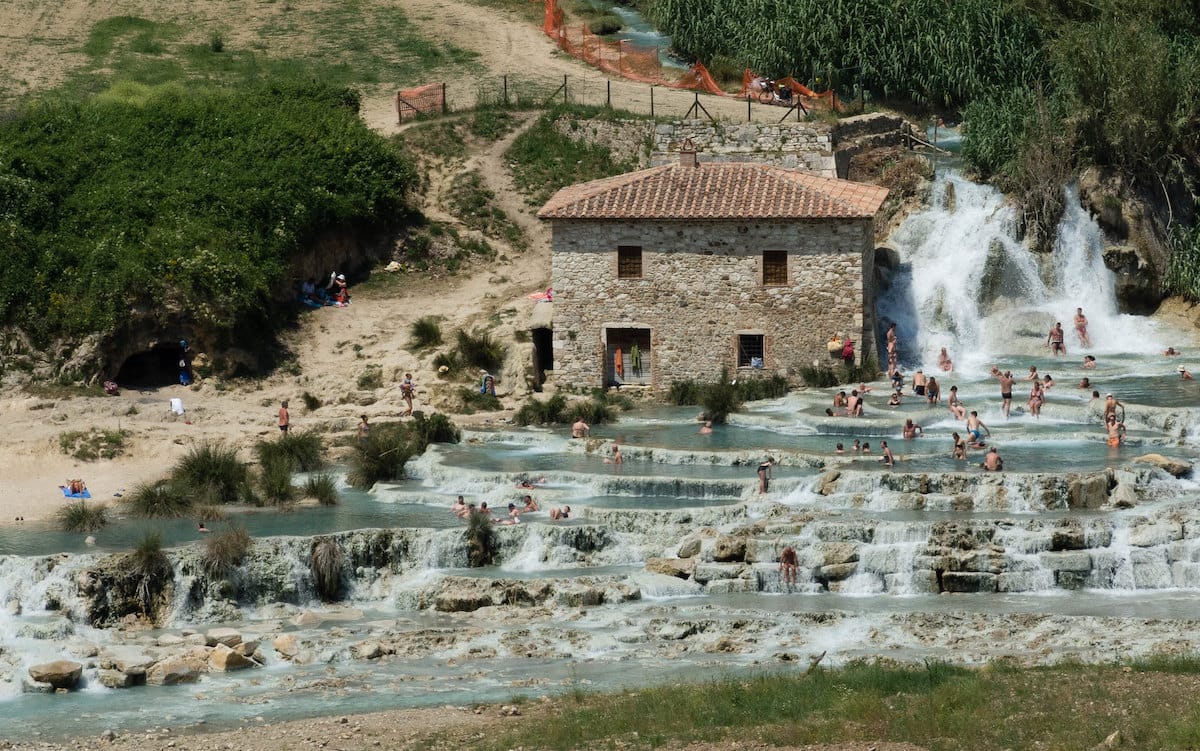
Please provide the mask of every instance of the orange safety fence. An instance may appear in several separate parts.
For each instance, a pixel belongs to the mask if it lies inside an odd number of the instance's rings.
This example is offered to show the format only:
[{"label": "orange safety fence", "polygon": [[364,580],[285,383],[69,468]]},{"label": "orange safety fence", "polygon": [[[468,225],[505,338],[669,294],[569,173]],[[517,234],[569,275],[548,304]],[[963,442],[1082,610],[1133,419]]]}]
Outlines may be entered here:
[{"label": "orange safety fence", "polygon": [[564,51],[604,71],[632,80],[678,88],[702,91],[716,95],[725,95],[704,66],[698,62],[677,79],[669,77],[662,66],[657,49],[637,49],[623,41],[608,41],[593,33],[585,26],[568,26],[557,0],[544,0],[544,31]]},{"label": "orange safety fence", "polygon": [[[786,76],[775,81],[776,85],[788,87],[794,94],[826,107],[833,111],[838,111],[842,108],[835,92],[831,89],[821,93],[816,93],[790,76]],[[738,96],[756,96],[761,89],[755,84],[763,79],[748,68],[744,70],[742,86]]]},{"label": "orange safety fence", "polygon": [[399,122],[403,122],[406,117],[414,117],[420,114],[437,113],[443,112],[445,107],[445,88],[444,83],[433,83],[414,88],[396,91],[395,103]]}]

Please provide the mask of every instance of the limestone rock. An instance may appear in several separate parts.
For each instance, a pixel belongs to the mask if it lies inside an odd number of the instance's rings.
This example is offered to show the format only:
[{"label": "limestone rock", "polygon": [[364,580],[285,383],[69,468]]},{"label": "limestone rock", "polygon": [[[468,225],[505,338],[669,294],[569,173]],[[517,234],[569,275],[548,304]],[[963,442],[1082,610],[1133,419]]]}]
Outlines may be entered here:
[{"label": "limestone rock", "polygon": [[997,576],[991,573],[969,572],[945,572],[942,577],[942,586],[945,591],[961,593],[992,592],[997,591]]},{"label": "limestone rock", "polygon": [[135,684],[134,677],[118,670],[110,669],[103,669],[98,672],[97,677],[100,684],[108,688],[116,689],[129,688]]},{"label": "limestone rock", "polygon": [[701,550],[702,544],[700,538],[690,538],[682,543],[677,551],[678,558],[692,558],[699,554]]},{"label": "limestone rock", "polygon": [[835,581],[840,581],[848,578],[854,574],[857,568],[857,563],[843,563],[838,564],[822,566],[819,570],[818,578],[824,582]]},{"label": "limestone rock", "polygon": [[721,562],[729,562],[734,561],[741,562],[745,560],[746,550],[746,538],[741,536],[733,536],[725,535],[717,539],[714,548],[714,560]]},{"label": "limestone rock", "polygon": [[818,494],[824,496],[828,496],[836,493],[837,483],[841,476],[841,471],[833,470],[822,474],[818,482],[817,489]]},{"label": "limestone rock", "polygon": [[1103,507],[1108,501],[1109,477],[1105,474],[1095,474],[1071,479],[1068,488],[1068,504],[1071,509],[1094,509]]},{"label": "limestone rock", "polygon": [[439,594],[434,601],[434,608],[441,612],[470,612],[493,605],[492,597],[487,592],[473,591],[451,591]]},{"label": "limestone rock", "polygon": [[696,558],[651,558],[646,560],[645,569],[650,572],[686,579],[692,576],[696,567]]},{"label": "limestone rock", "polygon": [[701,563],[697,564],[693,575],[695,580],[703,584],[717,580],[741,578],[747,570],[747,565],[739,563]]},{"label": "limestone rock", "polygon": [[822,546],[824,559],[824,565],[832,565],[848,563],[854,563],[859,560],[858,547],[857,543],[845,542],[837,542],[833,543],[827,543]]},{"label": "limestone rock", "polygon": [[230,628],[214,628],[208,630],[205,635],[207,646],[214,647],[218,645],[223,645],[227,647],[233,647],[242,642],[242,635],[238,630]]},{"label": "limestone rock", "polygon": [[1138,457],[1134,459],[1135,463],[1151,464],[1167,472],[1175,477],[1184,477],[1191,474],[1192,468],[1190,464],[1183,460],[1169,458],[1157,453],[1150,453]]},{"label": "limestone rock", "polygon": [[293,634],[290,633],[277,636],[273,641],[272,645],[276,652],[288,659],[294,658],[299,653],[300,647],[297,637]]},{"label": "limestone rock", "polygon": [[215,672],[227,672],[249,668],[254,665],[252,660],[224,644],[219,644],[209,653],[207,664],[209,669]]},{"label": "limestone rock", "polygon": [[629,576],[630,583],[637,587],[643,597],[654,598],[689,596],[701,594],[702,588],[700,584],[692,580],[682,580],[674,577],[648,572],[637,572]]},{"label": "limestone rock", "polygon": [[55,689],[71,689],[76,687],[81,677],[83,667],[81,663],[65,660],[58,660],[29,667],[29,676],[35,682],[48,684]]},{"label": "limestone rock", "polygon": [[198,679],[199,671],[186,661],[178,658],[171,658],[154,664],[147,672],[146,682],[151,685],[157,685],[168,686],[194,682]]},{"label": "limestone rock", "polygon": [[132,676],[141,676],[145,674],[150,666],[154,664],[158,658],[135,647],[123,646],[113,646],[105,649],[100,658],[101,667],[108,667]]},{"label": "limestone rock", "polygon": [[1081,550],[1087,547],[1083,528],[1077,524],[1068,524],[1054,528],[1051,534],[1051,551],[1072,550]]},{"label": "limestone rock", "polygon": [[352,646],[351,652],[355,658],[367,660],[377,659],[383,655],[383,649],[380,643],[374,640],[368,640]]}]

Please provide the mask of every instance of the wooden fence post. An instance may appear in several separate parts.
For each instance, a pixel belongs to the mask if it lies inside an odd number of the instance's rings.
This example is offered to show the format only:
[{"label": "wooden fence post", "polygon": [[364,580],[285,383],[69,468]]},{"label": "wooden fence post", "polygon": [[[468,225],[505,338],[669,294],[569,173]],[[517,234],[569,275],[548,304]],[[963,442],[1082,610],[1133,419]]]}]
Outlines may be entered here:
[{"label": "wooden fence post", "polygon": [[442,99],[442,114],[446,114],[448,111],[448,105],[446,97],[446,85],[444,81],[441,85]]}]

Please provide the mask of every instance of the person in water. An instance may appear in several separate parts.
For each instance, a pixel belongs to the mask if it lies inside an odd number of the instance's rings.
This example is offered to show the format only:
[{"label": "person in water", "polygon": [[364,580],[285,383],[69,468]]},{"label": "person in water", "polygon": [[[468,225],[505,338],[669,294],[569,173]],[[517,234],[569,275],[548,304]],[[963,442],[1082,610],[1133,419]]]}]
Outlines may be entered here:
[{"label": "person in water", "polygon": [[959,400],[957,385],[951,386],[947,402],[948,407],[956,419],[963,420],[966,416],[966,409],[964,404]]},{"label": "person in water", "polygon": [[898,390],[893,392],[887,403],[887,406],[892,407],[897,407],[901,405],[901,394]]},{"label": "person in water", "polygon": [[998,472],[1003,470],[1003,461],[999,454],[996,447],[992,446],[988,451],[981,466],[987,471],[994,471]]},{"label": "person in water", "polygon": [[923,429],[921,425],[917,424],[910,418],[905,421],[902,431],[902,435],[905,440],[914,440],[919,435],[923,435]]},{"label": "person in water", "polygon": [[886,440],[885,440],[880,443],[882,453],[879,461],[889,468],[894,467],[895,459],[889,446]]},{"label": "person in water", "polygon": [[1118,420],[1115,414],[1111,414],[1106,417],[1106,441],[1108,446],[1115,448],[1123,444],[1127,430],[1124,423]]},{"label": "person in water", "polygon": [[1094,369],[1097,363],[1096,358],[1092,355],[1086,355],[1082,364],[1082,367],[1086,369]]},{"label": "person in water", "polygon": [[1092,385],[1089,378],[1085,376],[1081,380],[1076,388],[1083,389],[1091,389]]},{"label": "person in water", "polygon": [[711,420],[708,420],[703,423],[698,432],[703,435],[708,435],[713,433],[713,424]]},{"label": "person in water", "polygon": [[937,378],[930,376],[926,385],[926,398],[930,406],[934,405],[940,402],[940,386],[936,379]]},{"label": "person in water", "polygon": [[568,519],[571,512],[571,506],[565,506],[561,508],[556,507],[551,509],[549,513],[551,520],[555,521]]},{"label": "person in water", "polygon": [[1173,346],[1169,346],[1169,347],[1161,353],[1165,356],[1180,356],[1182,353],[1174,348]]},{"label": "person in water", "polygon": [[611,452],[611,456],[604,459],[604,462],[610,464],[623,464],[623,458],[618,445],[614,444]]},{"label": "person in water", "polygon": [[1078,339],[1079,339],[1081,346],[1088,347],[1092,347],[1087,329],[1088,325],[1088,321],[1081,308],[1078,308],[1074,317],[1074,324]]},{"label": "person in water", "polygon": [[1192,374],[1188,371],[1186,367],[1181,364],[1177,369],[1180,375],[1182,380],[1193,380]]},{"label": "person in water", "polygon": [[965,442],[960,436],[958,432],[954,432],[952,435],[953,441],[952,458],[956,460],[966,460],[967,456],[967,446]]},{"label": "person in water", "polygon": [[1110,414],[1116,416],[1116,411],[1118,407],[1121,409],[1121,417],[1123,421],[1125,411],[1125,407],[1122,402],[1116,399],[1112,393],[1108,393],[1105,398],[1104,407],[1104,416],[1106,421]]},{"label": "person in water", "polygon": [[1015,379],[1010,371],[1005,371],[1000,374],[997,368],[993,374],[999,380],[1002,400],[1002,411],[1007,420],[1010,415],[1011,405],[1013,390]]},{"label": "person in water", "polygon": [[581,417],[572,424],[572,438],[587,438],[590,434],[590,427]]},{"label": "person in water", "polygon": [[1057,322],[1050,330],[1047,337],[1046,344],[1050,347],[1052,352],[1055,356],[1068,354],[1065,345],[1065,334],[1062,328],[1061,322]]},{"label": "person in water", "polygon": [[1031,416],[1040,417],[1040,410],[1045,400],[1045,395],[1040,381],[1036,380],[1032,382],[1028,404]]},{"label": "person in water", "polygon": [[921,397],[925,396],[927,379],[922,370],[918,369],[914,375],[912,381],[914,393],[918,396]]},{"label": "person in water", "polygon": [[1055,385],[1055,382],[1050,374],[1045,374],[1042,381],[1042,386],[1043,390],[1047,390],[1051,388]]},{"label": "person in water", "polygon": [[966,421],[966,428],[972,439],[971,446],[975,448],[983,448],[986,444],[982,441],[984,430],[990,439],[990,429],[979,419],[977,411],[971,411]]},{"label": "person in water", "polygon": [[941,370],[945,372],[949,372],[953,371],[953,363],[948,352],[946,347],[942,347],[938,356],[938,365]]}]

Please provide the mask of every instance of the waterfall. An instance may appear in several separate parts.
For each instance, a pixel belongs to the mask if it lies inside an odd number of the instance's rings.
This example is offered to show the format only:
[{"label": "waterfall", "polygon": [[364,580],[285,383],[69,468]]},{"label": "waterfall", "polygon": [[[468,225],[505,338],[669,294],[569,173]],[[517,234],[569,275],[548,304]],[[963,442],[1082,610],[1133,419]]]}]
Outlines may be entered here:
[{"label": "waterfall", "polygon": [[1114,274],[1103,265],[1103,231],[1082,207],[1075,186],[1064,187],[1065,211],[1056,231],[1052,254],[1040,259],[1018,240],[1017,213],[998,189],[973,183],[951,170],[938,176],[933,186],[931,206],[908,217],[889,239],[902,262],[876,303],[882,325],[896,322],[902,362],[908,368],[935,366],[940,347],[947,347],[960,369],[984,370],[1000,353],[1042,355],[1047,331],[1057,321],[1063,322],[1068,350],[1074,353],[1079,347],[1072,321],[1077,307],[1084,308],[1093,345],[1089,352],[1152,352],[1161,348],[1153,321],[1117,313]]}]

